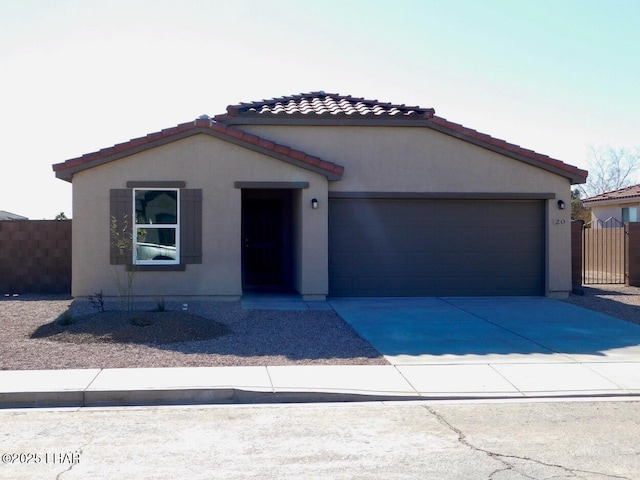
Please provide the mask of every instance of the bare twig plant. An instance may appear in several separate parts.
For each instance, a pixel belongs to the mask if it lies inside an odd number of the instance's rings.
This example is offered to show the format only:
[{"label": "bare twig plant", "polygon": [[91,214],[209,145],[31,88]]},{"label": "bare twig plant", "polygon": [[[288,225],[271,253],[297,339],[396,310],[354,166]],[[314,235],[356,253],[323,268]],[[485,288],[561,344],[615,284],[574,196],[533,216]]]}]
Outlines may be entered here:
[{"label": "bare twig plant", "polygon": [[122,225],[118,225],[118,219],[112,215],[110,228],[111,240],[111,245],[117,249],[119,255],[126,260],[125,262],[124,275],[122,275],[119,265],[114,266],[113,270],[113,274],[120,301],[121,308],[126,311],[132,311],[134,306],[134,283],[136,272],[136,266],[133,261],[133,256],[134,242],[132,230],[129,228],[127,215],[124,215]]}]

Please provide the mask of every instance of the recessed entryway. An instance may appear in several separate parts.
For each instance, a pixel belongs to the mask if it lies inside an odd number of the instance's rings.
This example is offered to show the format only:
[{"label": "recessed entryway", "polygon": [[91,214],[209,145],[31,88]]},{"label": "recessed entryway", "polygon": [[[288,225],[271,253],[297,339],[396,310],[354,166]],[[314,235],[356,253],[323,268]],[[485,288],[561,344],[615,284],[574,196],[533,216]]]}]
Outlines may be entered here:
[{"label": "recessed entryway", "polygon": [[244,291],[293,291],[293,240],[292,189],[242,189],[242,274]]}]

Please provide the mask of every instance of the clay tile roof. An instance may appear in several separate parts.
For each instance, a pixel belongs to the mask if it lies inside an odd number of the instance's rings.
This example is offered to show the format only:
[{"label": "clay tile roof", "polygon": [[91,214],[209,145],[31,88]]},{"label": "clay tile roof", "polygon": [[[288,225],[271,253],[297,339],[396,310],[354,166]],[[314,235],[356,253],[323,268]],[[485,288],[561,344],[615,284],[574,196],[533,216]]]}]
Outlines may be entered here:
[{"label": "clay tile roof", "polygon": [[583,204],[592,204],[602,202],[616,202],[640,200],[640,184],[639,184],[612,191],[593,196],[583,200]]},{"label": "clay tile roof", "polygon": [[133,154],[138,152],[197,134],[205,133],[230,142],[280,159],[325,175],[331,180],[338,180],[344,172],[344,167],[328,161],[319,161],[318,157],[303,152],[244,131],[234,127],[218,123],[214,120],[201,118],[191,122],[185,123],[116,145],[53,165],[53,169],[57,177],[71,182],[74,173]]},{"label": "clay tile roof", "polygon": [[232,142],[327,174],[329,179],[337,179],[342,175],[343,167],[306,154],[257,136],[248,134],[234,125],[261,123],[280,125],[314,124],[365,125],[423,126],[550,171],[568,178],[572,184],[585,182],[588,172],[547,156],[435,116],[435,109],[394,104],[319,91],[227,106],[227,113],[211,118],[204,116],[191,122],[173,127],[59,164],[53,166],[59,178],[70,180],[74,172],[108,160],[133,153],[135,149],[143,149],[198,133],[207,133]]},{"label": "clay tile roof", "polygon": [[343,95],[327,93],[320,91],[270,99],[254,102],[228,106],[226,115],[216,116],[216,120],[222,121],[235,117],[260,116],[281,117],[314,115],[340,117],[371,117],[404,118],[412,117],[419,118],[431,118],[435,112],[433,109],[414,106],[399,105]]}]

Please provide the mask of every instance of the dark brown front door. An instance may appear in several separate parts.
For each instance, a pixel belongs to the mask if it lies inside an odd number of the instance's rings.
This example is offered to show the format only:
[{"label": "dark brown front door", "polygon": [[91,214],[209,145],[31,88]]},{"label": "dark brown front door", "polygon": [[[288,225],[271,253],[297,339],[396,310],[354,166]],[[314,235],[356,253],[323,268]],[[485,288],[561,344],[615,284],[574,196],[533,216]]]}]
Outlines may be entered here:
[{"label": "dark brown front door", "polygon": [[290,287],[291,276],[291,192],[276,190],[248,190],[243,192],[242,207],[242,214],[243,226],[242,230],[243,252],[243,283],[245,288],[257,287],[280,288]]},{"label": "dark brown front door", "polygon": [[282,201],[278,199],[245,200],[244,220],[245,224],[244,232],[245,264],[245,285],[254,286],[281,285],[283,281],[282,246]]}]

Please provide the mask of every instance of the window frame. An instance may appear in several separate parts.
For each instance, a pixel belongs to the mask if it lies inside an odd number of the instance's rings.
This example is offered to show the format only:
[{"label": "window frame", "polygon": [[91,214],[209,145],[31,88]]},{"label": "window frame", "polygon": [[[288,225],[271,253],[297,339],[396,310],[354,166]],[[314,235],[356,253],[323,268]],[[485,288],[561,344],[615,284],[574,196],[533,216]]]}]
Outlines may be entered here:
[{"label": "window frame", "polygon": [[[132,242],[133,244],[131,261],[133,266],[155,266],[168,265],[173,266],[181,264],[180,237],[181,239],[181,188],[177,187],[168,187],[139,186],[131,188],[132,202],[132,217],[134,220],[132,226]],[[142,223],[138,223],[136,212],[136,193],[142,191],[167,191],[176,193],[176,219],[175,223],[162,223],[156,224]],[[167,260],[140,260],[137,258],[138,254],[138,230],[141,229],[170,229],[174,230],[175,246],[175,258]]]},{"label": "window frame", "polygon": [[630,222],[628,223],[637,222],[638,220],[638,207],[636,206],[629,206],[627,207],[622,207],[622,212],[621,216],[622,218],[622,222],[625,223]]},{"label": "window frame", "polygon": [[136,188],[140,189],[155,190],[164,188],[175,189],[180,189],[180,263],[165,265],[133,265],[132,250],[123,251],[116,246],[113,241],[109,241],[109,265],[122,265],[129,271],[134,270],[138,272],[181,272],[186,271],[188,265],[203,265],[203,188],[187,188],[186,182],[182,180],[172,180],[166,181],[130,180],[125,183],[125,188],[109,188],[109,209],[110,217],[107,223],[110,228],[115,221],[124,234],[131,238],[132,232],[132,222],[133,200],[132,189]]}]

